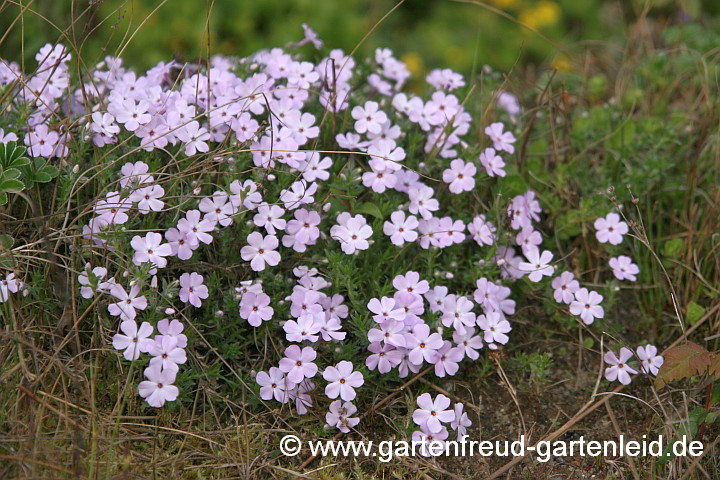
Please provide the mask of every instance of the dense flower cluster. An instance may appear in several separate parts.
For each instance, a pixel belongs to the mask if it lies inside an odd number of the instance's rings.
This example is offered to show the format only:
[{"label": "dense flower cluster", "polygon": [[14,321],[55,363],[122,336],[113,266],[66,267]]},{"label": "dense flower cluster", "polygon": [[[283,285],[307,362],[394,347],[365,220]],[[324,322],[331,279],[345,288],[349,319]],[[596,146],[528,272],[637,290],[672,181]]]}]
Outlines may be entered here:
[{"label": "dense flower cluster", "polygon": [[[93,203],[89,220],[82,228],[83,238],[93,247],[109,253],[123,248],[116,235],[133,216],[157,215],[165,228],[136,234],[127,240],[132,249],[131,261],[144,278],[113,274],[107,268],[88,264],[78,277],[81,294],[86,300],[102,294],[110,317],[117,317],[120,331],[111,342],[131,363],[145,353],[152,356],[137,391],[153,408],[177,399],[176,374],[187,359],[187,339],[178,320],[164,319],[154,326],[137,318],[153,307],[143,292],[156,287],[163,268],[173,271],[246,215],[251,232],[243,237],[240,255],[252,272],[272,271],[286,258],[338,247],[346,255],[364,255],[383,234],[399,251],[413,244],[423,250],[442,250],[469,244],[478,249],[491,246],[499,278],[475,277],[473,290],[454,290],[427,280],[414,270],[393,272],[392,293],[371,293],[366,311],[351,312],[375,320],[367,332],[367,356],[360,368],[346,360],[326,365],[318,355],[322,343],[343,342],[351,331],[342,324],[351,313],[344,299],[320,271],[295,262],[292,294],[280,300],[258,280],[246,280],[236,290],[240,318],[254,329],[266,325],[281,327],[288,343],[277,365],[255,375],[262,400],[293,404],[298,415],[310,410],[319,375],[326,382],[324,391],[331,403],[325,417],[328,426],[348,433],[359,422],[353,402],[366,379],[359,368],[384,374],[395,370],[401,379],[429,364],[437,377],[454,376],[465,359],[477,360],[481,349],[495,350],[509,342],[516,305],[509,284],[522,279],[552,288],[555,301],[587,326],[605,315],[602,294],[584,288],[570,271],[556,272],[557,260],[538,227],[543,211],[535,191],[529,190],[512,198],[500,219],[474,213],[462,220],[451,201],[472,195],[480,183],[506,177],[506,158],[515,152],[516,136],[500,121],[484,126],[486,148],[474,151],[468,134],[475,120],[454,91],[466,85],[463,76],[448,69],[430,71],[425,80],[432,92],[425,97],[403,91],[411,71],[387,49],[378,49],[367,64],[371,71],[365,78],[355,59],[336,48],[315,64],[281,48],[261,51],[244,60],[215,56],[207,67],[160,63],[141,76],[123,67],[122,59],[108,57],[92,72],[92,80],[70,92],[70,52],[61,45],[45,45],[37,55],[38,70],[19,91],[16,99],[31,110],[26,131],[18,135],[0,130],[2,143],[23,140],[31,157],[66,158],[75,135],[101,149],[111,149],[130,142],[137,150],[169,152],[175,157],[192,158],[208,154],[219,163],[237,161],[223,154],[213,155],[219,145],[243,146],[252,169],[262,173],[264,183],[290,177],[276,198],[268,198],[266,186],[248,176],[215,183],[210,192],[198,186],[171,215],[161,172],[142,160],[124,161],[113,170],[118,182]],[[412,419],[419,427],[412,439],[447,439],[449,426],[462,438],[471,423],[461,403],[450,409],[450,398],[422,394]],[[396,195],[403,202],[383,219],[381,233],[374,231],[368,210],[330,212],[333,180],[355,174],[357,186],[370,196]],[[193,270],[172,279],[179,301],[199,309],[212,293],[201,274]],[[325,119],[316,113],[346,116],[325,151],[344,150],[361,168],[346,172],[344,161],[317,151]],[[598,242],[620,245],[629,227],[615,212],[594,221]],[[607,379],[629,383],[631,351],[623,347],[619,358],[609,351],[605,356]],[[614,277],[635,282],[639,269],[627,255],[609,260]],[[655,374],[662,361],[654,345],[636,350],[644,371]],[[430,182],[416,156],[423,155],[443,164],[442,182]],[[514,119],[521,109],[512,95],[501,91],[496,105]],[[0,63],[0,86],[24,76],[16,64]],[[0,303],[23,286],[11,273],[0,285]],[[81,118],[83,127],[72,131],[52,121],[57,114]],[[309,27],[303,26],[306,38],[292,47],[323,44]],[[420,136],[421,152],[408,152],[407,132]],[[290,319],[275,320],[278,305],[289,304]]]}]

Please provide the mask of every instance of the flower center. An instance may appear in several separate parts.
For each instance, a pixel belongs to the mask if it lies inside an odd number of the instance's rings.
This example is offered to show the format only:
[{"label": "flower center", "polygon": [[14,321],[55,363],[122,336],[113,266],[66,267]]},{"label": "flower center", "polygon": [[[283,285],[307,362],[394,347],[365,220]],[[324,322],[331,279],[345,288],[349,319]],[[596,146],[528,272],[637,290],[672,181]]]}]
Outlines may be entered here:
[{"label": "flower center", "polygon": [[296,364],[297,368],[298,367],[302,366],[302,362],[301,361],[297,361]]},{"label": "flower center", "polygon": [[339,383],[342,384],[346,383],[345,382],[345,379],[340,379]]}]

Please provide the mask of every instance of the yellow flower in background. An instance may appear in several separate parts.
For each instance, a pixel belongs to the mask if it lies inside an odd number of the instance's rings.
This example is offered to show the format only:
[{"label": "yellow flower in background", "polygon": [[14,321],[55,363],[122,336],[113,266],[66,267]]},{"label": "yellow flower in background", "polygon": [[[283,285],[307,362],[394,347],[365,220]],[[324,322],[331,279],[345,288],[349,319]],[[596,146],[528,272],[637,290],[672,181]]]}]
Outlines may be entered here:
[{"label": "yellow flower in background", "polygon": [[573,69],[572,64],[569,58],[565,55],[556,55],[551,62],[551,66],[555,69],[562,73],[568,72]]},{"label": "yellow flower in background", "polygon": [[518,19],[522,23],[533,28],[538,29],[551,26],[557,23],[560,18],[561,14],[560,6],[556,3],[551,1],[543,0],[533,7],[531,7],[521,12]]},{"label": "yellow flower in background", "polygon": [[413,77],[417,77],[423,75],[425,66],[422,57],[418,53],[414,52],[408,52],[401,59],[405,64],[411,73]]}]

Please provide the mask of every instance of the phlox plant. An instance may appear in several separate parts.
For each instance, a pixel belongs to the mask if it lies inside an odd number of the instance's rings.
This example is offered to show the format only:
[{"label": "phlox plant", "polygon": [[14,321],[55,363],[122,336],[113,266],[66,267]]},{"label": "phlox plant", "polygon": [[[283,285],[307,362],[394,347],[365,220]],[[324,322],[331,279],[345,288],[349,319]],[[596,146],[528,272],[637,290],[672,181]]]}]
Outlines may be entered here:
[{"label": "phlox plant", "polygon": [[[136,392],[152,407],[159,408],[188,394],[175,383],[182,369],[192,365],[201,319],[210,311],[221,325],[207,338],[273,336],[273,348],[264,353],[253,378],[257,397],[303,415],[317,410],[329,429],[351,432],[362,421],[356,404],[371,399],[370,380],[398,382],[427,368],[439,379],[464,374],[482,355],[512,343],[520,285],[536,285],[557,308],[586,329],[605,317],[604,296],[587,284],[591,279],[572,272],[546,237],[541,198],[531,188],[504,200],[499,209],[483,209],[475,198],[500,183],[515,160],[519,129],[517,99],[502,90],[491,107],[497,120],[484,125],[479,115],[464,102],[468,80],[450,69],[431,70],[420,94],[405,89],[411,71],[388,49],[378,49],[370,59],[354,58],[337,49],[327,50],[307,26],[305,40],[288,48],[264,49],[246,58],[212,57],[208,66],[163,62],[141,74],[125,67],[121,58],[106,57],[81,87],[69,67],[73,54],[61,44],[44,46],[37,56],[39,71],[26,76],[15,63],[2,62],[4,87],[12,76],[28,80],[15,93],[15,104],[28,113],[9,131],[0,130],[0,141],[24,143],[26,154],[70,167],[77,143],[84,144],[104,168],[102,189],[75,224],[83,242],[81,274],[77,278],[81,298],[89,305],[95,300],[113,335],[110,342],[126,362],[146,364]],[[411,418],[417,428],[412,439],[445,439],[453,429],[461,439],[473,424],[461,405],[444,396],[421,393]],[[627,384],[638,371],[655,375],[663,361],[653,344],[604,354],[606,379]],[[631,229],[614,210],[592,224],[598,242],[621,249]],[[610,259],[606,278],[634,282],[640,270],[628,255],[619,255]],[[0,283],[0,303],[23,289],[23,283],[11,272]]]}]

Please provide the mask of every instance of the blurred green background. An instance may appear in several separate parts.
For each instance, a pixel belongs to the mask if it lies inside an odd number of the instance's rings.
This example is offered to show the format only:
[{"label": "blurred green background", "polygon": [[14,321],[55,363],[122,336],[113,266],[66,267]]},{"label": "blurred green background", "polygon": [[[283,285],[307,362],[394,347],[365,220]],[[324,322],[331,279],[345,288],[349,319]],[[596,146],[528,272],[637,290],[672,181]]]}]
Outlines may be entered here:
[{"label": "blurred green background", "polygon": [[[307,23],[318,33],[328,47],[350,51],[380,18],[396,4],[394,0],[159,0],[5,0],[0,8],[0,32],[5,33],[15,23],[0,46],[0,58],[19,61],[23,52],[29,67],[34,67],[34,54],[45,42],[53,42],[64,35],[78,45],[87,64],[92,65],[106,54],[121,53],[127,65],[142,69],[171,58],[190,60],[206,55],[208,31],[211,52],[243,56],[262,48],[284,45],[302,38],[301,23]],[[470,71],[477,56],[479,64],[507,70],[517,62],[538,64],[549,60],[556,49],[551,42],[488,9],[472,3],[477,0],[408,0],[385,21],[359,51],[366,54],[381,46],[389,46],[418,74],[431,67],[446,66],[464,72]],[[489,7],[502,10],[565,48],[580,48],[583,40],[604,40],[623,33],[624,26],[640,13],[646,0],[484,0]],[[696,19],[720,11],[720,0],[652,0],[651,18],[659,22]],[[18,21],[21,5],[27,7],[25,15]]]}]

